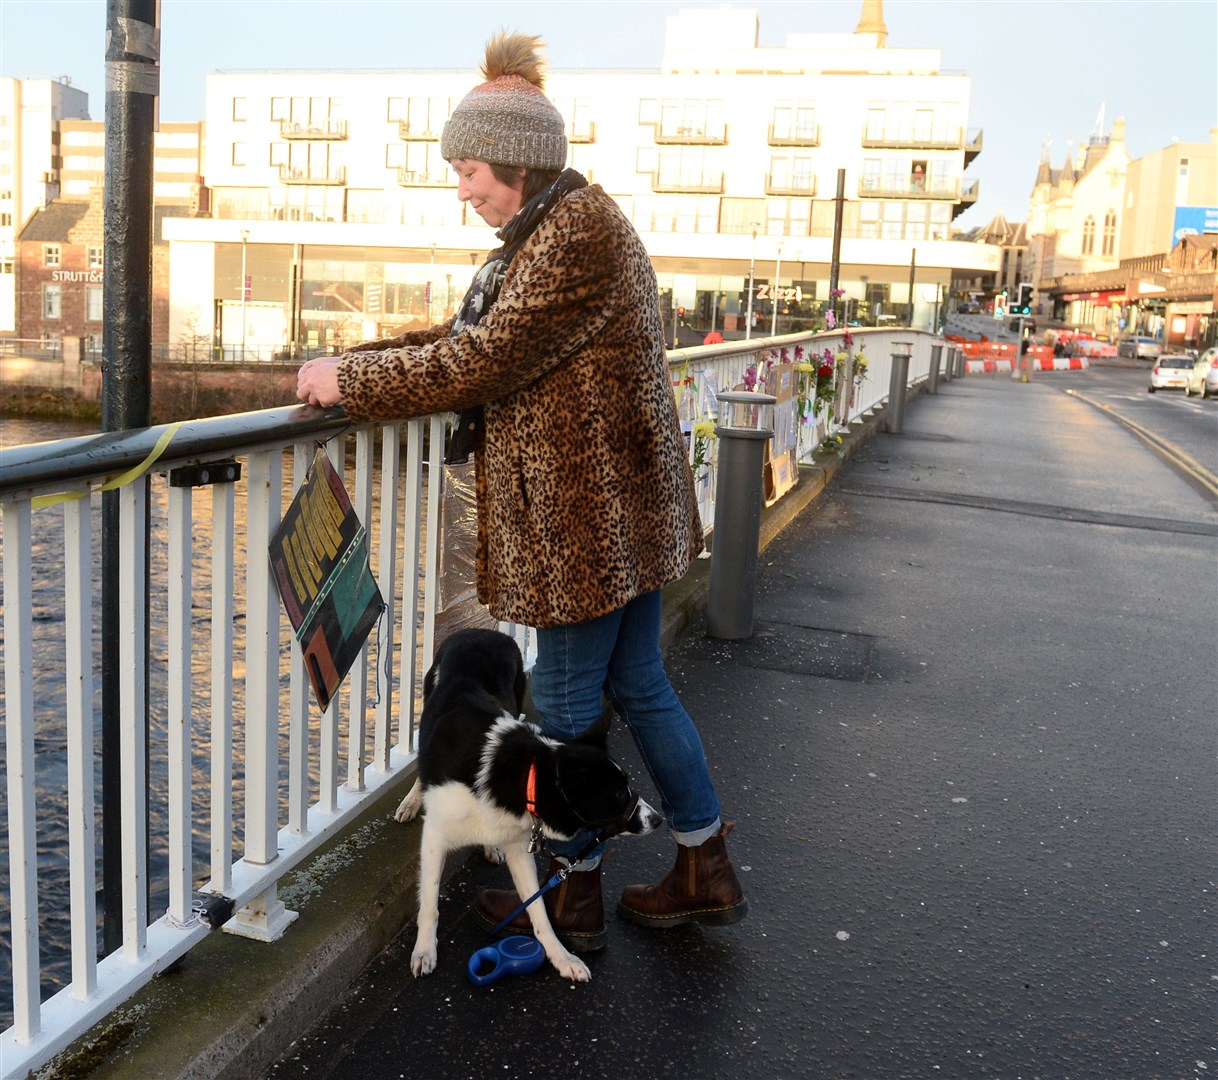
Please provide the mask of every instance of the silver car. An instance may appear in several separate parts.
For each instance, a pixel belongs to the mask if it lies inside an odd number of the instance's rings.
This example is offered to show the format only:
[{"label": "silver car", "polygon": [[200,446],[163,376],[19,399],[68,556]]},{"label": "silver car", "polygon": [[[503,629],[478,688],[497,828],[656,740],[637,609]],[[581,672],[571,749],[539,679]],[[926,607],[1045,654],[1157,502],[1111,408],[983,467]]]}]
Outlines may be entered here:
[{"label": "silver car", "polygon": [[1118,345],[1118,356],[1127,356],[1134,359],[1157,359],[1163,352],[1163,347],[1155,338],[1144,336],[1133,336],[1123,339]]},{"label": "silver car", "polygon": [[1218,347],[1211,347],[1203,352],[1194,364],[1186,382],[1184,390],[1186,397],[1194,393],[1200,395],[1203,399],[1212,395],[1218,396]]},{"label": "silver car", "polygon": [[1175,388],[1185,390],[1195,362],[1194,356],[1187,354],[1170,354],[1161,356],[1154,362],[1150,372],[1148,387],[1148,392],[1153,393],[1160,389]]}]

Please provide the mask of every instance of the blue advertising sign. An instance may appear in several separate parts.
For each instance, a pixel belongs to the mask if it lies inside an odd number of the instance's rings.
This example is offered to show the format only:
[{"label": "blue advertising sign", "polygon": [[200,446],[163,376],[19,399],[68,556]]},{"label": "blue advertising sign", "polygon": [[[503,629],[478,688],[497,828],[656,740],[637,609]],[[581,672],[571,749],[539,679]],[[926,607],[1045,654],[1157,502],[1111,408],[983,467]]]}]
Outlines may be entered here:
[{"label": "blue advertising sign", "polygon": [[1185,235],[1197,235],[1207,233],[1218,233],[1218,207],[1176,207],[1173,229],[1172,242],[1173,248]]}]

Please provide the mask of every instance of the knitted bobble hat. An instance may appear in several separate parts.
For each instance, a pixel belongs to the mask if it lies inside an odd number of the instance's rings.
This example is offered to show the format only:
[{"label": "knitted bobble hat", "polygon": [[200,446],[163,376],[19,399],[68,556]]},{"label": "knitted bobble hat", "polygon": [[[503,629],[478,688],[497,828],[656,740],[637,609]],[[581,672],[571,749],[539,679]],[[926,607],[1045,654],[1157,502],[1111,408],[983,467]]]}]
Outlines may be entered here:
[{"label": "knitted bobble hat", "polygon": [[539,37],[501,32],[489,41],[481,73],[485,81],[464,97],[443,128],[440,153],[445,160],[474,159],[491,163],[541,169],[564,169],[568,150],[564,122],[560,113],[544,94],[542,65],[538,52],[541,42]]}]

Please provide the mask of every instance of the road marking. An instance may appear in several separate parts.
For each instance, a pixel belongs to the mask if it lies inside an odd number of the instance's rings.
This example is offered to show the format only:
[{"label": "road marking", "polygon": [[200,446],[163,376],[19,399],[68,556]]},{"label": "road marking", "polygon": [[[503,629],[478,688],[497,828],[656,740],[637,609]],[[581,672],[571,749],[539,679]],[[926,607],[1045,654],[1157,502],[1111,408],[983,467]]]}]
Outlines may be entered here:
[{"label": "road marking", "polygon": [[1190,478],[1212,497],[1218,498],[1218,477],[1190,456],[1152,432],[1118,413],[1110,405],[1068,388],[1065,393],[1100,410],[1130,431]]}]

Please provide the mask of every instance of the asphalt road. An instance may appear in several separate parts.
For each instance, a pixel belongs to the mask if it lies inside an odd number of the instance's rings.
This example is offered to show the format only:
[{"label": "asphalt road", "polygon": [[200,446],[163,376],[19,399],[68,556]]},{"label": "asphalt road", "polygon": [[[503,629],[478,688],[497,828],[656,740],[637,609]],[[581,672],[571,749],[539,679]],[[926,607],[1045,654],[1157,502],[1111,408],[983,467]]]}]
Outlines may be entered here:
[{"label": "asphalt road", "polygon": [[1139,362],[1136,368],[1096,368],[1088,371],[1081,385],[1083,391],[1173,445],[1213,473],[1218,473],[1218,398],[1201,399],[1195,396],[1187,397],[1179,390],[1159,390],[1153,394],[1147,393],[1149,362]]},{"label": "asphalt road", "polygon": [[[1134,385],[1140,373],[1095,369],[1019,383],[1005,376],[958,379],[911,404],[901,436],[877,435],[844,467],[827,493],[762,553],[753,639],[729,643],[689,632],[667,654],[673,679],[700,726],[725,811],[737,824],[728,846],[753,905],[749,919],[725,930],[652,932],[614,920],[611,900],[625,883],[656,879],[672,861],[666,836],[621,842],[606,866],[611,941],[585,987],[566,983],[549,970],[478,990],[465,981],[464,960],[486,940],[468,911],[477,886],[503,880],[503,871],[472,860],[447,886],[441,905],[439,970],[426,980],[410,978],[408,930],[267,1076],[274,1078],[652,1077],[666,1073],[695,1078],[1180,1078],[1218,1075],[1216,932],[1218,652],[1218,505],[1171,462],[1097,408],[1063,391],[1112,396],[1142,422],[1174,433],[1191,455],[1193,412]],[[642,773],[628,737],[614,739],[626,768]],[[1218,401],[1195,413],[1212,437]]]}]

